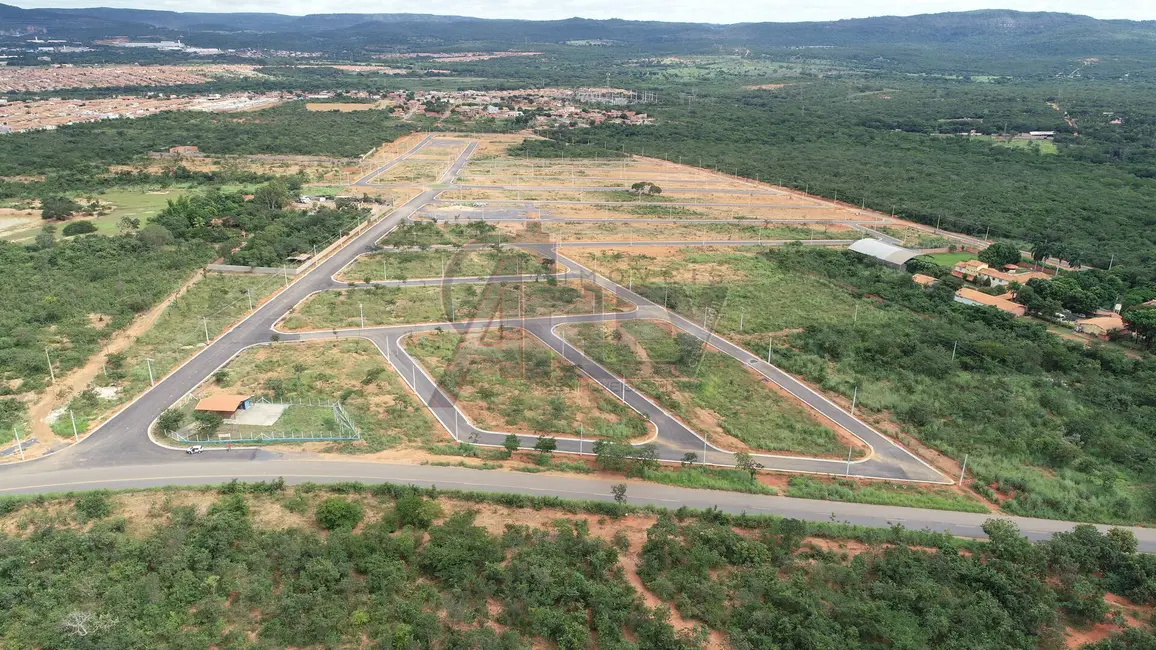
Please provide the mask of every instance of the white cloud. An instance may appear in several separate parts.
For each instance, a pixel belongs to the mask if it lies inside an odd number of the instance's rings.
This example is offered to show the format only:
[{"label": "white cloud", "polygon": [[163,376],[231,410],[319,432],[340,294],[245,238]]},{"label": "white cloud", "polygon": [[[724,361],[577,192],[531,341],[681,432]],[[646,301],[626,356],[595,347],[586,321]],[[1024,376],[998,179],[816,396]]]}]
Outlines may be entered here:
[{"label": "white cloud", "polygon": [[[212,0],[161,0],[130,2],[119,0],[100,0],[100,6],[179,11],[215,12],[272,12],[296,15],[312,13],[430,13],[483,17],[545,20],[575,17],[722,23],[820,21],[886,15],[908,15],[993,8],[992,0],[870,0],[732,0],[728,3],[712,0],[572,0],[563,3],[552,0],[508,0],[504,2],[481,0],[446,0],[438,4],[420,5],[398,0],[291,0],[276,2]],[[1106,19],[1156,20],[1156,3],[1149,0],[1101,0],[1093,4],[1082,0],[1002,0],[997,7],[1025,11],[1049,11],[1084,14]],[[97,3],[81,0],[45,1],[20,2],[22,7],[86,7]]]}]

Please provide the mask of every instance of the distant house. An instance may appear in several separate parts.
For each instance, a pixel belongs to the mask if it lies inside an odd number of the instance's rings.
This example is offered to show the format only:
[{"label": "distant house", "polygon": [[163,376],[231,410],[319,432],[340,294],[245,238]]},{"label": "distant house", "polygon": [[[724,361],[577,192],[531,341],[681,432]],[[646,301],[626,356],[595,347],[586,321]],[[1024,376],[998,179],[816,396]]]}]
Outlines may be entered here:
[{"label": "distant house", "polygon": [[912,276],[912,280],[917,284],[923,287],[929,287],[934,285],[939,282],[935,277],[917,273]]},{"label": "distant house", "polygon": [[953,266],[952,275],[956,276],[968,281],[974,281],[978,272],[989,265],[977,259],[970,259],[958,263]]},{"label": "distant house", "polygon": [[194,410],[200,412],[209,412],[217,414],[226,419],[230,419],[240,410],[246,410],[250,408],[251,404],[251,396],[239,395],[220,394],[208,397],[199,401]]},{"label": "distant house", "polygon": [[172,147],[168,150],[170,154],[186,155],[199,153],[199,150],[197,146],[189,145],[184,146],[176,146]]},{"label": "distant house", "polygon": [[920,254],[916,251],[885,243],[876,239],[866,238],[852,243],[848,249],[890,266],[901,267],[909,260]]},{"label": "distant house", "polygon": [[964,287],[958,290],[955,295],[955,301],[968,305],[993,307],[1016,316],[1023,316],[1026,311],[1025,306],[1014,302],[1006,297],[990,295],[971,288]]},{"label": "distant house", "polygon": [[952,275],[956,276],[971,282],[986,282],[993,286],[1006,286],[1013,282],[1017,282],[1022,285],[1033,279],[1051,279],[1049,275],[1042,272],[1025,270],[1015,265],[1006,265],[1003,270],[997,269],[977,259],[957,263],[952,270]]},{"label": "distant house", "polygon": [[1082,319],[1076,321],[1076,331],[1081,332],[1095,336],[1106,337],[1112,332],[1125,329],[1125,325],[1121,315],[1113,312],[1099,312],[1096,316],[1088,318]]}]

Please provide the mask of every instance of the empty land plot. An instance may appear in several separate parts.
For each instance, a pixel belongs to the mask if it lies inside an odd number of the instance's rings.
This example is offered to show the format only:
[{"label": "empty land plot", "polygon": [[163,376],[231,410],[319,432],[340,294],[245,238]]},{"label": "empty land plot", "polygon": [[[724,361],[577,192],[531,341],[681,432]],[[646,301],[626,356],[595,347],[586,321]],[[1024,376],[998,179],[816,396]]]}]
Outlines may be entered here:
[{"label": "empty land plot", "polygon": [[708,223],[636,223],[544,222],[541,229],[544,234],[556,236],[562,242],[586,241],[627,242],[652,240],[658,241],[738,240],[747,241],[770,240],[812,240],[857,238],[852,235],[855,231],[845,226],[773,224],[769,225],[733,223],[712,224]]},{"label": "empty land plot", "polygon": [[[445,211],[440,224],[429,221],[418,221],[401,225],[379,240],[378,244],[382,246],[418,248],[441,245],[490,244],[499,243],[499,224],[494,224],[479,220],[460,219],[449,220],[449,211]],[[510,241],[510,237],[503,234],[500,241]]]},{"label": "empty land plot", "polygon": [[[321,447],[354,453],[379,451],[407,443],[426,443],[442,438],[441,429],[435,425],[427,410],[409,391],[400,378],[388,365],[378,348],[367,340],[283,343],[248,348],[226,366],[224,377],[210,379],[197,390],[198,395],[225,393],[263,396],[274,401],[299,401],[321,400],[340,401],[361,432],[361,441],[325,443],[304,443],[309,447]],[[323,423],[294,418],[294,414],[287,411],[278,422],[281,428],[294,427],[304,431]]]},{"label": "empty land plot", "polygon": [[537,435],[579,436],[624,441],[641,438],[649,434],[647,423],[638,413],[616,399],[572,365],[521,328],[493,329],[461,335],[453,332],[431,332],[418,335],[407,341],[407,348],[431,373],[445,390],[455,397],[457,405],[479,428]]},{"label": "empty land plot", "polygon": [[815,204],[811,205],[791,200],[785,200],[776,206],[732,206],[649,204],[634,201],[611,205],[554,204],[538,206],[544,216],[565,219],[570,218],[593,219],[625,219],[637,216],[644,217],[682,219],[743,219],[757,223],[761,221],[873,221],[873,217],[859,215],[850,210],[825,208]]},{"label": "empty land plot", "polygon": [[430,323],[496,318],[516,319],[520,317],[624,311],[634,306],[618,299],[598,286],[588,282],[570,281],[556,282],[535,281],[531,282],[499,282],[479,284],[460,284],[433,286],[359,288],[317,293],[294,308],[280,325],[287,330],[317,330],[355,328],[360,326],[363,311],[366,326]]},{"label": "empty land plot", "polygon": [[416,161],[408,159],[374,177],[370,182],[374,184],[427,183],[437,182],[446,170],[449,162],[429,160]]},{"label": "empty land plot", "polygon": [[566,326],[567,339],[614,372],[626,377],[629,383],[649,396],[718,446],[735,451],[746,450],[814,456],[837,457],[845,455],[849,447],[858,447],[860,456],[865,453],[862,443],[848,434],[825,425],[820,416],[789,397],[772,390],[762,377],[732,357],[703,346],[702,342],[666,323],[638,320],[619,324]]},{"label": "empty land plot", "polygon": [[555,272],[553,261],[528,252],[514,249],[504,248],[497,250],[384,251],[361,256],[340,272],[338,279],[354,282],[359,281],[411,279],[447,277],[481,277],[519,274],[544,276]]}]

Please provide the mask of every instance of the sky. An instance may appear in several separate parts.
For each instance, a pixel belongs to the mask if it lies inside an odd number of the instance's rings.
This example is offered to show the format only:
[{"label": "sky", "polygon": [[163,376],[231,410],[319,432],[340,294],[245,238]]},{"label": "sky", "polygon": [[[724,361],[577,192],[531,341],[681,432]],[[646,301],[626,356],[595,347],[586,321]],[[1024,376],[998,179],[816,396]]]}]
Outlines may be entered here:
[{"label": "sky", "polygon": [[908,15],[995,8],[1025,11],[1047,11],[1073,13],[1108,19],[1156,20],[1156,0],[990,0],[797,0],[501,0],[443,0],[436,4],[418,4],[406,0],[47,0],[15,3],[22,7],[82,7],[101,6],[178,11],[216,12],[271,12],[296,15],[315,13],[431,13],[489,18],[513,18],[545,20],[575,17],[722,23],[820,21],[887,15]]}]

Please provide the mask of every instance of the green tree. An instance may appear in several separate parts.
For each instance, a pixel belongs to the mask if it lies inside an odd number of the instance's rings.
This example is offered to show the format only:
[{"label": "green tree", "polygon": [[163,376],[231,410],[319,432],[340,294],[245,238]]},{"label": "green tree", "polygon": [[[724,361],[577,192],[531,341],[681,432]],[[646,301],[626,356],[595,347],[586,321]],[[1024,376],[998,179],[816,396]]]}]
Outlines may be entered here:
[{"label": "green tree", "polygon": [[753,482],[756,478],[757,472],[765,466],[755,460],[751,454],[747,452],[737,452],[735,455],[735,465],[737,469],[748,472]]},{"label": "green tree", "polygon": [[512,456],[520,447],[520,439],[516,434],[510,433],[503,439],[503,446],[507,452],[507,456]]},{"label": "green tree", "polygon": [[83,220],[78,220],[65,225],[61,232],[65,236],[73,236],[97,232],[97,227],[91,221]]},{"label": "green tree", "polygon": [[555,437],[539,436],[533,448],[545,457],[555,451],[557,446]]},{"label": "green tree", "polygon": [[220,414],[207,411],[196,411],[193,417],[196,424],[197,433],[204,436],[211,436],[217,433],[225,420]]},{"label": "green tree", "polygon": [[1002,242],[997,242],[990,245],[978,254],[978,258],[982,261],[993,267],[1000,268],[1006,265],[1016,264],[1021,260],[1021,255],[1017,246]]},{"label": "green tree", "polygon": [[1151,348],[1156,342],[1156,309],[1132,309],[1123,313],[1122,317],[1125,324],[1126,329],[1134,334],[1143,341]]},{"label": "green tree", "polygon": [[65,220],[71,217],[73,213],[80,210],[81,206],[71,199],[67,197],[56,195],[44,197],[41,201],[41,215],[43,219],[50,220]]},{"label": "green tree", "polygon": [[354,502],[342,497],[331,497],[318,504],[315,515],[318,525],[327,530],[334,530],[341,529],[352,530],[363,519],[363,509],[360,503]]},{"label": "green tree", "polygon": [[612,485],[611,490],[615,502],[620,503],[626,503],[627,484],[623,483],[618,484]]},{"label": "green tree", "polygon": [[182,411],[172,408],[168,408],[158,417],[157,426],[159,432],[164,435],[169,435],[179,430],[184,421],[185,415]]}]

